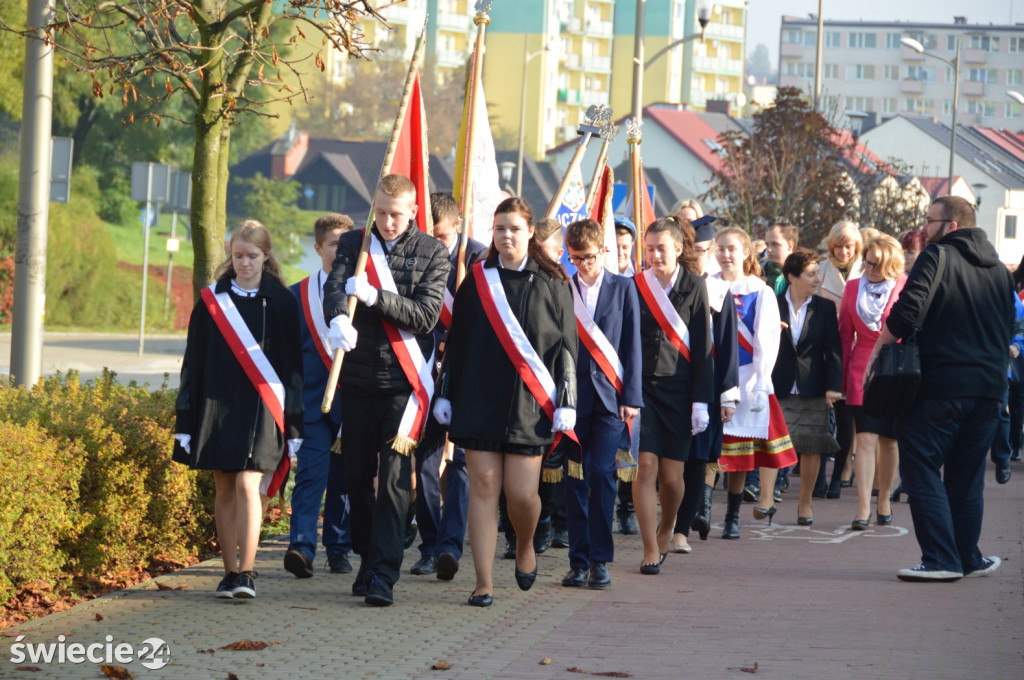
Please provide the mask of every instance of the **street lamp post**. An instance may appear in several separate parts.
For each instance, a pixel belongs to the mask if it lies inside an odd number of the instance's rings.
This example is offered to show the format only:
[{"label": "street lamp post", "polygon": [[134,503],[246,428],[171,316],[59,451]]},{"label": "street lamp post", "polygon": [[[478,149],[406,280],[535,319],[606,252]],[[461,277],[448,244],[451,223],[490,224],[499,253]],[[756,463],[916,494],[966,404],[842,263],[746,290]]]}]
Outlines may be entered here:
[{"label": "street lamp post", "polygon": [[520,118],[518,151],[516,185],[516,195],[521,197],[522,193],[525,137],[525,123],[527,88],[527,68],[530,61],[545,52],[553,51],[554,38],[552,39],[539,51],[532,53],[527,52],[528,42],[524,46],[524,61],[522,82],[521,105],[521,114]]},{"label": "street lamp post", "polygon": [[952,191],[954,179],[954,164],[957,120],[959,96],[959,86],[961,59],[961,36],[957,35],[956,40],[956,51],[955,62],[950,61],[934,53],[926,52],[922,43],[910,37],[901,38],[901,44],[925,56],[936,59],[950,66],[954,72],[954,90],[950,147],[950,155],[948,173],[948,191]]}]

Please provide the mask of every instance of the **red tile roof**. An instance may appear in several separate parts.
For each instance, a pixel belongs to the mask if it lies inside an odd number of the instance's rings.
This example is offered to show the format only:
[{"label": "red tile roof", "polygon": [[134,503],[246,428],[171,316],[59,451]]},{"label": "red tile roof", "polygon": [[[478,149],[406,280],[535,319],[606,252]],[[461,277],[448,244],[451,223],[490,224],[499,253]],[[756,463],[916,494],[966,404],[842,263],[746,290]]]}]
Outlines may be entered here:
[{"label": "red tile roof", "polygon": [[656,122],[671,136],[689,151],[711,171],[721,170],[723,163],[719,155],[705,141],[716,142],[719,133],[704,121],[696,111],[663,108],[647,107],[644,112],[646,117]]},{"label": "red tile roof", "polygon": [[1019,161],[1024,162],[1024,132],[1016,133],[1004,129],[986,128],[972,126],[972,130]]}]

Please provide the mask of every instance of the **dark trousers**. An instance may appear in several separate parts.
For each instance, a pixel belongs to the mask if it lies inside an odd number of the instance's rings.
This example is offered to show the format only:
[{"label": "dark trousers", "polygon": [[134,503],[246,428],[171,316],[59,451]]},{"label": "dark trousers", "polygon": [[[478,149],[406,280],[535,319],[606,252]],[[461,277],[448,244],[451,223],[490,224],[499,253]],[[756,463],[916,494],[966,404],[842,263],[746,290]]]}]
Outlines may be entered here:
[{"label": "dark trousers", "polygon": [[1008,400],[1010,423],[1009,421],[1010,437],[1010,444],[1012,449],[1019,449],[1024,448],[1024,383],[1015,383],[1011,382],[1009,385],[1009,396]]},{"label": "dark trousers", "polygon": [[991,446],[990,453],[991,460],[998,467],[1005,467],[1009,465],[1011,452],[1010,431],[1010,424],[1011,420],[1007,407],[1009,395],[1008,391],[999,409],[999,414],[998,422]]},{"label": "dark trousers", "polygon": [[618,490],[617,494],[618,498],[617,513],[620,518],[626,517],[634,513],[634,509],[632,497],[632,491],[633,483],[619,480],[618,485]]},{"label": "dark trousers", "polygon": [[[410,504],[412,457],[397,453],[389,443],[395,437],[409,395],[365,394],[342,397],[342,451],[345,458],[347,486],[350,494],[352,547],[365,561],[367,578],[375,574],[392,587],[398,580],[403,556],[406,518]],[[374,493],[374,477],[377,477],[377,493]]]},{"label": "dark trousers", "polygon": [[469,493],[469,485],[464,448],[455,446],[453,460],[446,467],[447,483],[442,510],[439,471],[445,445],[445,429],[431,416],[428,421],[423,440],[416,452],[417,496],[415,504],[418,531],[422,542],[419,547],[422,557],[436,556],[441,552],[449,552],[461,559],[466,530]]},{"label": "dark trousers", "polygon": [[341,456],[331,453],[330,448],[338,428],[328,415],[324,415],[314,421],[305,423],[305,436],[297,455],[298,465],[292,497],[292,511],[289,548],[302,550],[311,561],[315,557],[317,542],[317,526],[322,501],[326,492],[323,510],[323,532],[322,541],[328,556],[345,554],[351,550],[349,519],[350,505],[345,483],[345,466]]},{"label": "dark trousers", "polygon": [[978,546],[982,526],[985,459],[996,430],[1000,404],[998,400],[965,398],[961,399],[919,399],[908,415],[895,421],[900,453],[899,469],[903,485],[910,498],[910,507],[916,536],[922,552],[922,562],[928,569],[967,573],[982,567],[982,556]]},{"label": "dark trousers", "polygon": [[584,479],[580,480],[566,476],[566,505],[570,566],[575,569],[589,569],[592,562],[612,562],[614,558],[612,527],[616,496],[616,454],[624,425],[616,414],[611,414],[603,408],[595,408],[595,412],[578,420],[575,429],[582,448]]}]

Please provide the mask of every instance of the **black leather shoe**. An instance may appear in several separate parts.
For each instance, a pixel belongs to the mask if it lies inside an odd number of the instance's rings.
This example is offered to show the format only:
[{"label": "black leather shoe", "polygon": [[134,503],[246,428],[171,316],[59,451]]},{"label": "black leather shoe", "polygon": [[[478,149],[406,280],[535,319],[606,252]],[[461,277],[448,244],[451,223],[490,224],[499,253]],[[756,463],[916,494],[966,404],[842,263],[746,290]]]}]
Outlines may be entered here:
[{"label": "black leather shoe", "polygon": [[361,558],[360,565],[351,589],[353,596],[365,597],[367,594],[367,589],[370,576],[366,567],[367,562],[366,558]]},{"label": "black leather shoe", "polygon": [[659,575],[661,565],[665,560],[667,553],[660,553],[659,560],[657,563],[642,563],[640,567],[640,573],[646,575]]},{"label": "black leather shoe", "polygon": [[808,526],[813,525],[813,517],[809,517],[797,516],[797,525]]},{"label": "black leather shoe", "polygon": [[404,549],[409,549],[415,542],[417,535],[417,527],[414,523],[409,523],[406,528],[406,533],[404,541]]},{"label": "black leather shoe", "polygon": [[1011,470],[1008,464],[1004,466],[997,467],[995,476],[997,483],[1002,484],[1007,484],[1011,477]]},{"label": "black leather shoe", "polygon": [[432,555],[421,557],[418,561],[413,564],[410,569],[410,573],[414,575],[420,575],[431,574],[435,572],[437,567],[437,558]]},{"label": "black leather shoe", "polygon": [[364,601],[367,604],[373,606],[389,606],[394,604],[394,600],[392,588],[379,577],[375,576],[370,582],[368,586]]},{"label": "black leather shoe", "polygon": [[763,509],[755,506],[753,509],[753,517],[759,520],[768,519],[769,525],[770,526],[773,518],[777,511],[777,506],[773,505],[771,508]]},{"label": "black leather shoe", "polygon": [[620,514],[618,518],[619,524],[619,532],[625,535],[634,535],[638,533],[638,527],[636,521],[635,513]]},{"label": "black leather shoe", "polygon": [[1022,461],[1022,452],[1021,448],[1014,448],[1011,453],[1010,458],[1011,461]]},{"label": "black leather shoe", "polygon": [[516,549],[516,538],[513,533],[511,536],[506,538],[506,544],[505,549],[503,553],[503,559],[515,559]]},{"label": "black leather shoe", "polygon": [[536,579],[538,572],[538,567],[527,573],[521,572],[516,565],[515,570],[515,579],[520,590],[527,591],[531,589]]},{"label": "black leather shoe", "polygon": [[284,558],[284,568],[289,572],[298,578],[311,578],[314,574],[312,560],[301,550],[292,548],[286,551]]},{"label": "black leather shoe", "polygon": [[534,551],[539,555],[543,553],[551,546],[552,534],[552,529],[550,520],[539,523],[533,538]]},{"label": "black leather shoe", "polygon": [[553,532],[551,543],[551,547],[562,548],[569,548],[569,538],[567,529],[563,528],[556,528]]},{"label": "black leather shoe", "polygon": [[743,502],[757,502],[760,498],[760,489],[753,485],[748,485],[744,487],[742,494]]},{"label": "black leather shoe", "polygon": [[877,525],[888,525],[892,524],[893,520],[893,514],[883,515],[879,513],[877,515]]},{"label": "black leather shoe", "polygon": [[592,589],[603,589],[611,586],[611,580],[606,562],[593,562],[588,576],[587,586]]},{"label": "black leather shoe", "polygon": [[568,571],[561,581],[562,586],[567,587],[584,587],[587,583],[587,570],[573,568]]},{"label": "black leather shoe", "polygon": [[447,552],[441,552],[438,556],[436,565],[437,573],[437,579],[447,581],[452,580],[459,569],[459,560],[454,554]]},{"label": "black leather shoe", "polygon": [[866,519],[862,520],[856,519],[851,522],[851,529],[854,531],[863,531],[869,529],[869,521]]},{"label": "black leather shoe", "polygon": [[351,573],[353,569],[352,565],[346,554],[341,554],[337,555],[329,555],[327,559],[328,561],[328,566],[331,573]]},{"label": "black leather shoe", "polygon": [[841,483],[837,478],[834,482],[830,482],[827,488],[825,495],[825,499],[839,499],[841,496]]},{"label": "black leather shoe", "polygon": [[490,594],[474,594],[469,597],[468,602],[469,605],[477,607],[490,607],[493,603],[493,596]]}]

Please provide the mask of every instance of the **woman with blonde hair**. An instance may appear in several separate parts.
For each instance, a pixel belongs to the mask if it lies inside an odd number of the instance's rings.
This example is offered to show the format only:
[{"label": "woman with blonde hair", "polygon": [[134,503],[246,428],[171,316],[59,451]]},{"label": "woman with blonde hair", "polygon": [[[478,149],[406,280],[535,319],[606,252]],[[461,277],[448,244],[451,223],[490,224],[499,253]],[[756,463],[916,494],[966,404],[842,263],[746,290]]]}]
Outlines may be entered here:
[{"label": "woman with blonde hair", "polygon": [[771,288],[759,278],[760,270],[747,231],[730,226],[716,234],[717,256],[721,271],[718,277],[729,284],[737,310],[739,382],[741,399],[730,421],[725,423],[720,467],[728,474],[728,504],[722,538],[739,539],[739,515],[746,472],[759,467],[762,492],[760,505],[753,509],[754,519],[772,519],[776,511],[772,494],[778,470],[796,463],[797,459],[780,406],[774,394],[772,374],[779,351],[781,323],[777,300]]},{"label": "woman with blonde hair", "polygon": [[892,236],[881,234],[866,245],[863,257],[864,275],[849,281],[843,296],[838,322],[843,348],[844,390],[848,406],[853,409],[857,432],[856,476],[862,481],[858,486],[858,510],[851,526],[855,531],[868,529],[872,491],[871,480],[875,478],[876,457],[875,452],[877,444],[878,478],[877,522],[881,525],[890,524],[893,519],[890,503],[890,489],[898,463],[898,451],[892,419],[868,417],[863,408],[864,391],[863,385],[869,357],[889,313],[905,283],[904,260],[901,246]]}]

